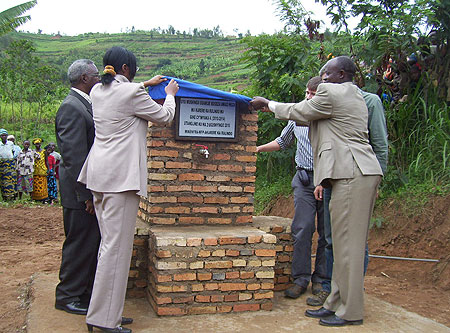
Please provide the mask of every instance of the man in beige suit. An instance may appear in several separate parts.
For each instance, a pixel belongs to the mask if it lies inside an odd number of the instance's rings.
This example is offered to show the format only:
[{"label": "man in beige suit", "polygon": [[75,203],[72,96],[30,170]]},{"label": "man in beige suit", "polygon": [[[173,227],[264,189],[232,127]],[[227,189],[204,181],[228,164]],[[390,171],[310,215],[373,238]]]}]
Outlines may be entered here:
[{"label": "man in beige suit", "polygon": [[315,96],[310,100],[305,100],[299,103],[278,103],[258,96],[250,102],[254,109],[274,112],[277,118],[294,120],[299,124],[311,127],[309,132],[314,158],[314,184],[333,188],[333,194],[330,204],[334,257],[334,264],[332,280],[332,290],[323,307],[318,310],[307,310],[306,316],[320,318],[320,325],[331,326],[358,325],[363,324],[363,275],[364,251],[368,233],[369,224],[375,200],[377,187],[382,175],[382,170],[369,143],[367,126],[368,120],[368,111],[362,95],[352,81],[357,68],[349,57],[337,57],[327,62],[323,79],[325,83],[320,84]]},{"label": "man in beige suit", "polygon": [[129,318],[122,317],[132,250],[134,231],[140,196],[147,196],[147,145],[146,138],[149,121],[162,124],[172,121],[175,111],[175,95],[178,90],[178,84],[172,80],[165,89],[167,94],[164,104],[160,105],[151,99],[145,89],[148,86],[158,84],[165,80],[161,75],[139,84],[132,82],[137,70],[136,59],[133,53],[121,47],[113,47],[106,52],[103,61],[104,69],[101,82],[92,88],[91,95],[95,128],[95,140],[78,179],[93,193],[95,210],[100,228],[101,238],[96,275],[86,320],[89,332],[96,327],[106,332],[115,333],[130,333],[131,329],[120,327],[133,321]]}]

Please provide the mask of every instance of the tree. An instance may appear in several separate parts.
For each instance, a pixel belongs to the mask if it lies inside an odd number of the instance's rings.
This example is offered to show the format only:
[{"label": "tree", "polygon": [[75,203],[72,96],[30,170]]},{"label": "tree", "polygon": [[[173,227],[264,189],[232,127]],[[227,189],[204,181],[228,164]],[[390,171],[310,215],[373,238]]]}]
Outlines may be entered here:
[{"label": "tree", "polygon": [[0,13],[0,35],[2,35],[12,31],[29,20],[30,20],[30,15],[22,16],[22,14],[36,5],[38,1],[34,0],[27,2],[23,3],[8,9]]}]

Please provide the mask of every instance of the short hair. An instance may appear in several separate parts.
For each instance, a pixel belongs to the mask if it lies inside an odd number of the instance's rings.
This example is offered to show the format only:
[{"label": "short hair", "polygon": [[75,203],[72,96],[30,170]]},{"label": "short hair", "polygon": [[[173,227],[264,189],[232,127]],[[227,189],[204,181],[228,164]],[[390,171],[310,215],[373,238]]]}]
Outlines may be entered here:
[{"label": "short hair", "polygon": [[68,77],[69,81],[72,86],[76,84],[80,81],[80,79],[83,74],[87,74],[91,68],[89,68],[93,65],[95,65],[94,62],[88,59],[78,59],[71,64],[68,70]]},{"label": "short hair", "polygon": [[334,58],[337,62],[337,63],[342,70],[351,75],[352,78],[356,73],[356,66],[352,59],[350,57],[346,56],[339,56],[335,58]]},{"label": "short hair", "polygon": [[318,86],[321,82],[322,84],[322,78],[319,76],[315,76],[310,79],[307,84],[307,88],[313,91],[317,91]]}]

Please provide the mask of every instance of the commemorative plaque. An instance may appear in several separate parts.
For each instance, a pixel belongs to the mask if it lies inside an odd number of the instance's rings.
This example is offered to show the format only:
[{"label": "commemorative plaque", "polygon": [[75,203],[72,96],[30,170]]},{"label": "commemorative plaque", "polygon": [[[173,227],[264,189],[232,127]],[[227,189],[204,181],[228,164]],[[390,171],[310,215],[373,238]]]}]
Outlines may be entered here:
[{"label": "commemorative plaque", "polygon": [[202,98],[181,97],[177,98],[176,117],[176,139],[181,140],[193,140],[214,141],[237,142],[237,128],[238,122],[237,113],[237,102],[230,100],[208,99]]}]

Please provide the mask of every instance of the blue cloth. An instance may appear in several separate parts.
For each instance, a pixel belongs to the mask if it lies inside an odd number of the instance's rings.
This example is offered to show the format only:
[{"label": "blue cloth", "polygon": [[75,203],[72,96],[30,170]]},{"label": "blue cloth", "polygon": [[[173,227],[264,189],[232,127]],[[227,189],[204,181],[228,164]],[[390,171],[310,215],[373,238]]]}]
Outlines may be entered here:
[{"label": "blue cloth", "polygon": [[160,99],[165,99],[166,95],[165,88],[167,86],[171,79],[173,79],[177,82],[179,86],[179,90],[176,96],[179,97],[202,98],[217,99],[226,100],[230,100],[247,105],[251,98],[243,95],[230,93],[215,89],[211,88],[198,84],[176,78],[165,76],[168,80],[163,82],[156,86],[149,86],[149,94],[151,98],[155,100]]}]

